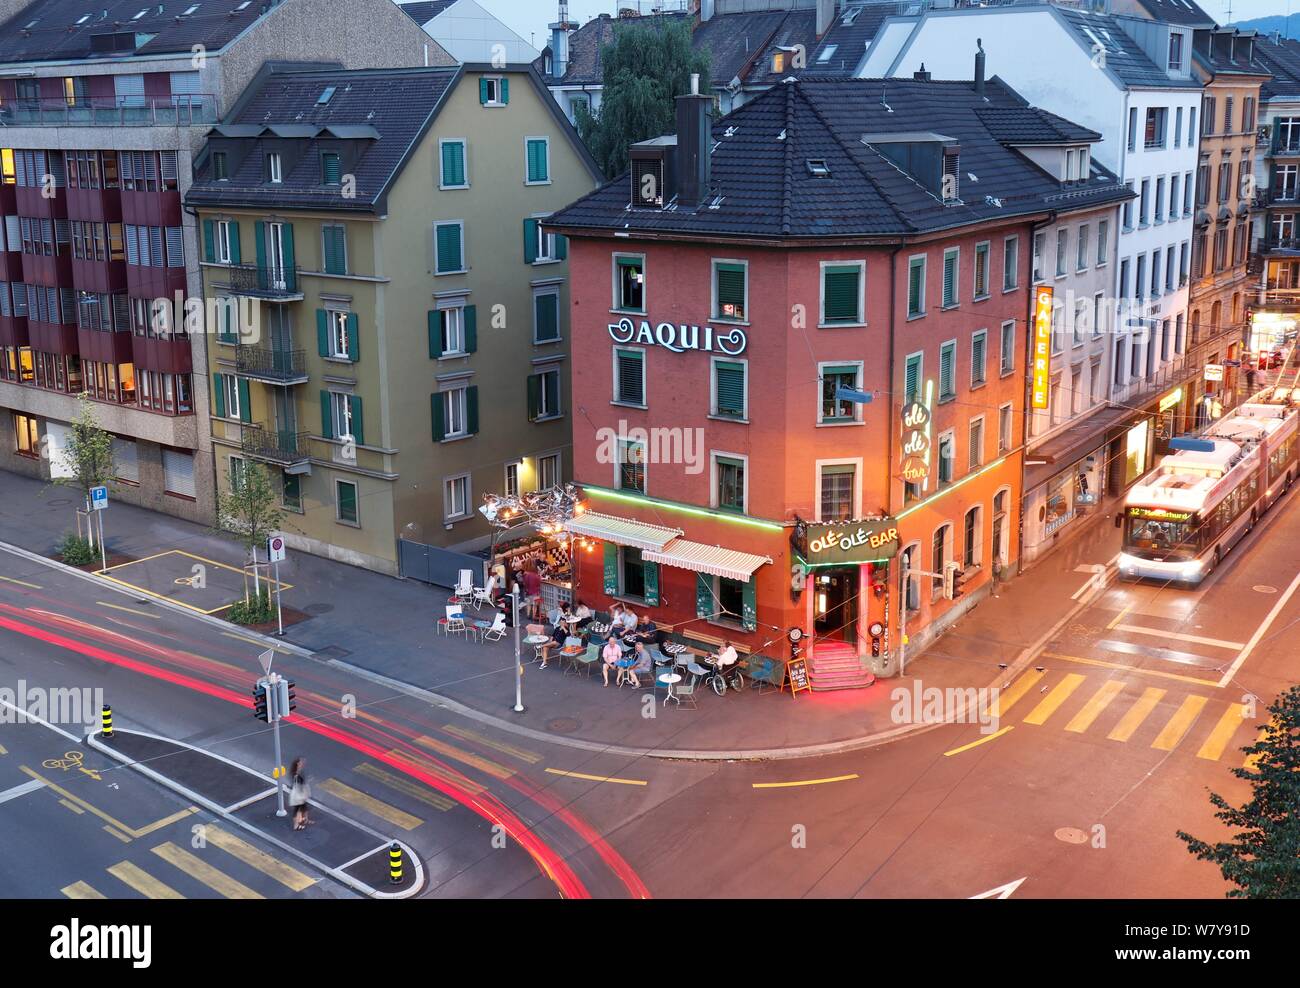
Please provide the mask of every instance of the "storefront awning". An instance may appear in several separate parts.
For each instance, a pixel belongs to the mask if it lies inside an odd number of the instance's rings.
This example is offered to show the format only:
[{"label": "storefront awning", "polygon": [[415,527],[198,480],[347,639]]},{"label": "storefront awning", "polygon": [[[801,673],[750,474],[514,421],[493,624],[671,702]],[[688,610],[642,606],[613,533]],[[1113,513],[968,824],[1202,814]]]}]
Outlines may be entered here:
[{"label": "storefront awning", "polygon": [[567,526],[572,533],[643,550],[659,550],[682,534],[682,529],[660,526],[593,512],[587,512],[570,521]]},{"label": "storefront awning", "polygon": [[772,563],[772,558],[690,541],[678,538],[659,550],[643,552],[643,559],[674,567],[745,582],[749,582],[750,578],[756,569],[763,565]]}]

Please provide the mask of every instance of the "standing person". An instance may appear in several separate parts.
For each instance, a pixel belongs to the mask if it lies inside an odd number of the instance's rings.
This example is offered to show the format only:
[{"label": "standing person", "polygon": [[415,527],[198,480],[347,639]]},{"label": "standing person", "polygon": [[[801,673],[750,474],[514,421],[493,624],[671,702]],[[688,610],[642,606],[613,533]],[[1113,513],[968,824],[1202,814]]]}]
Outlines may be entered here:
[{"label": "standing person", "polygon": [[541,579],[539,573],[531,566],[524,570],[522,577],[525,593],[528,599],[529,616],[535,621],[541,620]]},{"label": "standing person", "polygon": [[291,787],[289,801],[293,814],[293,824],[294,830],[303,830],[310,823],[309,816],[309,801],[311,792],[306,772],[306,765],[305,758],[299,757],[293,761],[290,769]]}]

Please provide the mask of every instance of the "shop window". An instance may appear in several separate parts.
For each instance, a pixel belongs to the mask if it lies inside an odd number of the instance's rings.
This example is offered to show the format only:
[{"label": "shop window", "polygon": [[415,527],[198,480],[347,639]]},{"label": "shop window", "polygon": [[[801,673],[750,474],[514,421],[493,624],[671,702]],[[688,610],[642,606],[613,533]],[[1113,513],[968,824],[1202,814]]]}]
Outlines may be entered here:
[{"label": "shop window", "polygon": [[40,450],[38,420],[34,417],[15,413],[14,418],[17,447],[17,451],[25,455],[36,457],[40,455]]},{"label": "shop window", "polygon": [[642,559],[641,550],[633,547],[619,547],[619,573],[620,579],[619,588],[620,596],[643,599],[645,592],[645,564]]}]

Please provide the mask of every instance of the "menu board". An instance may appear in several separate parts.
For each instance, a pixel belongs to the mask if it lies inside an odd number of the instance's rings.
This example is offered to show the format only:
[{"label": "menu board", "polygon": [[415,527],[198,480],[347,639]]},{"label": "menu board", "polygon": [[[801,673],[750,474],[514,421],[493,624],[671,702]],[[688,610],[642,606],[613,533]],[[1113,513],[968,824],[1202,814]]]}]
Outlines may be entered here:
[{"label": "menu board", "polygon": [[786,661],[786,680],[790,687],[793,696],[802,690],[811,690],[811,686],[808,678],[807,659],[803,656]]}]

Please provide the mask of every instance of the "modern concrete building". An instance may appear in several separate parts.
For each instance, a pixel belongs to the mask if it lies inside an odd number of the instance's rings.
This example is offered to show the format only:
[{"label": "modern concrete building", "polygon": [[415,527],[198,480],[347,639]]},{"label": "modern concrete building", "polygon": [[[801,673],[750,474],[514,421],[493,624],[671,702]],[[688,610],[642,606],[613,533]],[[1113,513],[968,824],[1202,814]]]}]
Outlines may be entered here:
[{"label": "modern concrete building", "polygon": [[97,420],[117,437],[118,499],[201,521],[213,517],[213,464],[204,409],[208,400],[204,341],[170,318],[176,298],[202,297],[195,225],[182,206],[205,131],[225,114],[265,62],[280,59],[332,59],[344,64],[420,64],[451,60],[388,0],[285,0],[279,3],[209,0],[144,5],[133,0],[34,0],[0,25],[0,158],[3,162],[0,202],[6,240],[0,259],[0,466],[45,478],[64,470],[60,450],[83,389],[94,400]]},{"label": "modern concrete building", "polygon": [[570,473],[567,377],[569,293],[565,241],[543,229],[546,216],[596,185],[596,167],[531,67],[472,64],[440,69],[272,71],[257,79],[232,113],[210,130],[186,204],[200,217],[204,280],[209,293],[235,301],[240,314],[207,338],[214,393],[209,408],[219,487],[239,482],[249,460],[270,464],[282,491],[289,545],[388,573],[399,571],[399,538],[419,546],[473,546],[489,532],[476,509],[485,493],[518,492],[553,486]]},{"label": "modern concrete building", "polygon": [[399,4],[401,10],[414,20],[446,51],[459,62],[508,63],[527,63],[537,58],[540,52],[475,0],[415,0]]}]

